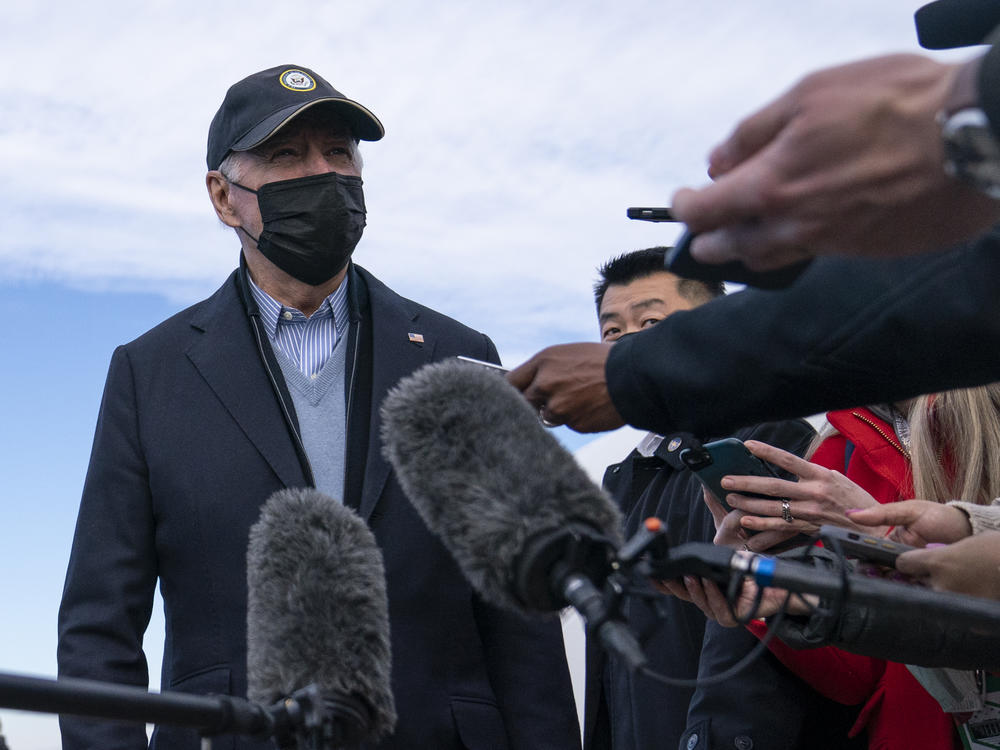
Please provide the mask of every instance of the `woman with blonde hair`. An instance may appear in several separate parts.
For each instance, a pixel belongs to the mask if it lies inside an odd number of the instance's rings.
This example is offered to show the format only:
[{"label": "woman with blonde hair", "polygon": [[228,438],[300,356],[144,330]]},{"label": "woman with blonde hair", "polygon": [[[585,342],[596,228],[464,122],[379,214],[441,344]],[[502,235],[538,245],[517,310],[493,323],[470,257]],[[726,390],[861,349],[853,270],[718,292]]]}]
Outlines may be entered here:
[{"label": "woman with blonde hair", "polygon": [[[726,477],[721,484],[733,492],[724,499],[736,510],[728,515],[714,498],[705,496],[720,528],[717,543],[737,544],[759,552],[798,533],[815,533],[821,524],[836,524],[869,533],[887,534],[891,527],[874,528],[854,523],[846,512],[915,497],[942,503],[959,499],[982,507],[1000,496],[1000,382],[985,386],[922,396],[903,403],[836,411],[826,415],[830,428],[823,428],[809,462],[761,442],[746,442],[752,453],[798,477],[798,481],[753,477]],[[771,651],[788,667],[825,696],[847,705],[861,705],[851,737],[866,731],[870,748],[897,750],[913,747],[961,748],[954,722],[905,665],[854,654],[832,647],[796,651],[775,638],[770,643]],[[704,588],[693,580],[684,593],[675,585],[667,588],[697,602],[706,612]],[[765,623],[755,620],[748,627],[761,638],[767,631]],[[772,495],[778,501],[749,497],[749,493]]]},{"label": "woman with blonde hair", "polygon": [[1000,382],[985,386],[950,391],[916,398],[909,412],[909,424],[913,436],[911,454],[914,497],[942,502],[959,499],[979,505],[987,505],[1000,496]]}]

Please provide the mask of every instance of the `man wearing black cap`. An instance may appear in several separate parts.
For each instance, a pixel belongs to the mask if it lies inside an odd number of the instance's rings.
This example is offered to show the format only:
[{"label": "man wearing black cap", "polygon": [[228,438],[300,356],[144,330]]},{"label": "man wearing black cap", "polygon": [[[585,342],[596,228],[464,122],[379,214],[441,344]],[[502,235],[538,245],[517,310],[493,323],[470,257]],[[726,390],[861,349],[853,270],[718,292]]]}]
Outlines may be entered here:
[{"label": "man wearing black cap", "polygon": [[[397,295],[349,260],[366,223],[357,140],[379,140],[384,133],[378,118],[306,68],[288,65],[256,73],[231,87],[209,130],[207,187],[217,216],[237,233],[242,246],[241,265],[213,296],[168,320],[114,353],[104,394],[60,611],[59,674],[145,685],[148,677],[142,642],[158,578],[164,600],[166,637],[161,685],[166,690],[241,695],[246,691],[246,553],[248,532],[268,496],[285,487],[310,486],[356,509],[373,530],[384,557],[388,589],[397,726],[382,748],[573,748],[580,740],[558,622],[534,623],[487,606],[472,592],[445,549],[419,520],[381,454],[379,403],[398,379],[428,362],[462,354],[497,362],[497,352],[488,337]],[[63,748],[145,748],[143,726],[64,718]],[[161,724],[150,743],[158,749],[198,748],[196,733]],[[214,748],[265,748],[270,743],[228,736],[214,740]]]}]

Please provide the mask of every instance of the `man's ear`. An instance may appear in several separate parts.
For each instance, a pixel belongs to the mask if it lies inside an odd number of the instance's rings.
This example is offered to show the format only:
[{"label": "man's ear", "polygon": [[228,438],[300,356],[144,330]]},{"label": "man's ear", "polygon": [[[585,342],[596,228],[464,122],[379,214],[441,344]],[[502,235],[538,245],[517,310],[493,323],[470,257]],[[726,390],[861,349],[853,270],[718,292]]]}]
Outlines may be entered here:
[{"label": "man's ear", "polygon": [[211,170],[206,175],[206,186],[213,206],[218,217],[224,224],[235,228],[240,226],[240,221],[230,200],[231,192],[231,185],[219,170]]}]

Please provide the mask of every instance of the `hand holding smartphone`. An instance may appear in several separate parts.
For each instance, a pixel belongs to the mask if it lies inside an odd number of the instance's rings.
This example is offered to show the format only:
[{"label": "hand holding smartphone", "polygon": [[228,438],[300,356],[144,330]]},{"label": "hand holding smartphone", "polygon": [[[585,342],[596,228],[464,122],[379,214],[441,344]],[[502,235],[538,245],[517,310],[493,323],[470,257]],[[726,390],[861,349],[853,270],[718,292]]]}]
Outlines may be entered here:
[{"label": "hand holding smartphone", "polygon": [[[735,438],[728,438],[707,443],[700,449],[687,449],[681,453],[680,458],[690,468],[700,481],[728,511],[735,510],[724,500],[728,492],[721,485],[722,478],[728,475],[739,476],[778,477],[762,460],[752,454],[741,441]],[[749,495],[769,499],[782,499],[764,495]]]},{"label": "hand holding smartphone", "polygon": [[[690,245],[696,235],[689,231],[685,231],[665,258],[665,269],[681,277],[711,282],[726,281],[767,289],[783,288],[789,286],[810,264],[812,259],[808,258],[792,265],[768,271],[755,271],[750,269],[740,261],[735,261],[719,264],[702,263],[690,255]],[[656,222],[677,222],[670,207],[628,207],[627,214],[628,219]]]},{"label": "hand holding smartphone", "polygon": [[884,537],[879,537],[832,525],[821,525],[819,532],[820,538],[831,551],[836,551],[838,546],[845,556],[887,567],[895,567],[896,558],[901,554],[915,548]]},{"label": "hand holding smartphone", "polygon": [[726,281],[743,284],[764,289],[778,289],[790,286],[810,264],[812,259],[808,258],[798,263],[781,268],[767,271],[753,271],[738,260],[719,264],[701,263],[690,254],[690,246],[696,235],[686,230],[665,257],[665,269],[681,277],[706,281]]}]

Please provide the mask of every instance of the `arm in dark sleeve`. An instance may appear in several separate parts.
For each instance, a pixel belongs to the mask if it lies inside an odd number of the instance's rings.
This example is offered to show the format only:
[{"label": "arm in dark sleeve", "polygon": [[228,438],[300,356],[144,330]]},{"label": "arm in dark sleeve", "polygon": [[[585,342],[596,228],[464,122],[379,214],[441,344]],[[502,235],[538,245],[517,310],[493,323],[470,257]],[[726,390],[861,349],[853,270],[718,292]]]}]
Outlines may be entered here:
[{"label": "arm in dark sleeve", "polygon": [[977,83],[980,106],[986,114],[996,137],[1000,141],[1000,43],[1000,28],[989,37],[993,45],[983,58],[978,71],[978,78]]},{"label": "arm in dark sleeve", "polygon": [[728,434],[739,426],[861,404],[896,400],[931,391],[982,384],[1000,378],[1000,295],[995,293],[1000,274],[1000,237],[995,230],[969,245],[931,255],[889,260],[834,258],[818,258],[791,287],[780,290],[747,290],[722,297],[693,310],[678,312],[645,331],[620,339],[611,350],[606,369],[608,388],[615,407],[628,424],[662,433]]},{"label": "arm in dark sleeve", "polygon": [[[857,604],[848,597],[841,605],[823,597],[809,616],[789,616],[768,618],[768,626],[775,629],[776,635],[789,646],[801,649],[832,645],[849,652],[896,662],[932,667],[997,670],[1000,666],[1000,628],[974,629],[963,626],[957,617],[914,616],[913,607],[894,606],[890,601],[884,606]],[[831,551],[821,548],[812,548],[809,555],[814,566],[836,569],[836,559]]]},{"label": "arm in dark sleeve", "polygon": [[793,648],[812,648],[824,645],[833,645],[851,652],[898,662],[933,667],[949,667],[959,669],[982,669],[995,670],[1000,668],[1000,632],[978,632],[936,619],[915,618],[911,613],[898,613],[891,608],[846,604],[838,615],[825,605],[810,617],[786,617],[778,626],[776,635]]},{"label": "arm in dark sleeve", "polygon": [[500,610],[474,597],[475,614],[486,655],[486,665],[492,686],[498,701],[512,750],[523,749],[558,750],[580,747],[580,732],[559,618],[555,616],[542,620]]},{"label": "arm in dark sleeve", "polygon": [[[136,408],[131,369],[125,349],[119,348],[113,356],[102,402],[59,613],[58,675],[87,678],[147,687],[148,670],[141,640],[150,617],[157,572],[153,541],[153,523],[145,465],[138,440]],[[90,748],[139,750],[147,745],[144,725],[99,721],[66,716],[59,719],[64,749]]]}]

